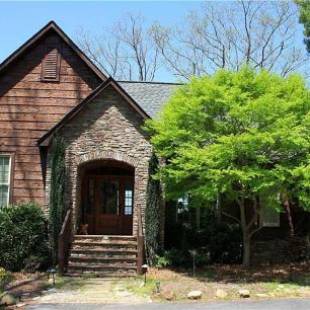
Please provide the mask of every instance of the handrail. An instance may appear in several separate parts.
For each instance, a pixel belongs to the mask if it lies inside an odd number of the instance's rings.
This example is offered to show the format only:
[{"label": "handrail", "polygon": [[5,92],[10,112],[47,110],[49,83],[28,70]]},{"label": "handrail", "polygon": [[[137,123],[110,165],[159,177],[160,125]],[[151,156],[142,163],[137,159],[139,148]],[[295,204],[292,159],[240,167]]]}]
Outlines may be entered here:
[{"label": "handrail", "polygon": [[142,267],[144,260],[144,243],[143,224],[141,210],[140,205],[138,208],[138,226],[137,245],[137,272],[138,274],[142,274]]},{"label": "handrail", "polygon": [[69,255],[69,251],[71,242],[72,235],[72,229],[71,225],[72,217],[72,210],[68,209],[60,232],[58,238],[58,255],[59,273],[63,275],[66,269]]}]

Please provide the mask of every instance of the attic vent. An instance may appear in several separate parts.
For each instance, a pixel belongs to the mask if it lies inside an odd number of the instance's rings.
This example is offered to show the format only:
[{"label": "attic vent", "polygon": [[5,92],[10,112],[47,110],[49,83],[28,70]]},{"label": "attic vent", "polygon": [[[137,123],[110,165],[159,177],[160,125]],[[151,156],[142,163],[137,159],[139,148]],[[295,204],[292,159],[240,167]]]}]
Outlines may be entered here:
[{"label": "attic vent", "polygon": [[43,60],[42,65],[41,81],[59,81],[60,67],[60,56],[57,49],[53,49],[47,54]]}]

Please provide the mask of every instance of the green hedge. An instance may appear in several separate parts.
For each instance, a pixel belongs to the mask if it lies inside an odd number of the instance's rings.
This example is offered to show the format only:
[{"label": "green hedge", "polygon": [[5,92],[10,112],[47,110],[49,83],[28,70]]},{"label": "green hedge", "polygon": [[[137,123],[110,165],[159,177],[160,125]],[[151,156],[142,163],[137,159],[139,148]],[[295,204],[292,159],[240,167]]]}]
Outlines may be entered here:
[{"label": "green hedge", "polygon": [[26,267],[30,257],[32,261],[36,260],[36,267],[42,267],[47,263],[49,255],[47,227],[46,220],[42,211],[38,206],[32,203],[22,205],[5,207],[0,209],[0,266],[8,270],[18,271]]}]

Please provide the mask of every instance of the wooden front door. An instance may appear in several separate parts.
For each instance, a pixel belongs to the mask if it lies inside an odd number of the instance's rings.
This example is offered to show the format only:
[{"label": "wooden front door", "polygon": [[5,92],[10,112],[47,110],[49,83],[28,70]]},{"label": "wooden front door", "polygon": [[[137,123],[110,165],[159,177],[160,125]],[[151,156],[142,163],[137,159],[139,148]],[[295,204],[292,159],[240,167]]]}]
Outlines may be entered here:
[{"label": "wooden front door", "polygon": [[86,192],[86,208],[84,208],[84,223],[88,224],[88,233],[91,234],[124,235],[132,235],[133,203],[133,189],[134,181],[132,176],[124,176],[107,175],[103,176],[88,176],[86,182],[87,189]]}]

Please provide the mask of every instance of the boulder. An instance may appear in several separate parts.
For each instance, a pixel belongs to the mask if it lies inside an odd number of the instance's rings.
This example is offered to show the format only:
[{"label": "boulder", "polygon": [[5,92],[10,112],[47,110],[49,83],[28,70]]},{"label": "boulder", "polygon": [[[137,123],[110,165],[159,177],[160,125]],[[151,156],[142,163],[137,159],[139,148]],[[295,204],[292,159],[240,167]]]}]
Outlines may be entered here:
[{"label": "boulder", "polygon": [[244,289],[240,289],[239,292],[238,291],[240,297],[243,298],[248,298],[250,297],[250,293],[249,290]]},{"label": "boulder", "polygon": [[163,290],[161,293],[161,295],[165,300],[170,301],[174,300],[175,298],[175,293],[171,290]]},{"label": "boulder", "polygon": [[0,304],[7,306],[11,306],[16,304],[17,302],[16,298],[12,295],[10,294],[6,294],[3,296],[2,297],[0,301]]},{"label": "boulder", "polygon": [[219,298],[226,298],[228,296],[227,292],[222,289],[217,289],[216,293],[216,297]]},{"label": "boulder", "polygon": [[202,292],[198,290],[194,290],[194,291],[189,292],[187,296],[189,300],[190,299],[194,300],[201,299],[202,295]]}]

